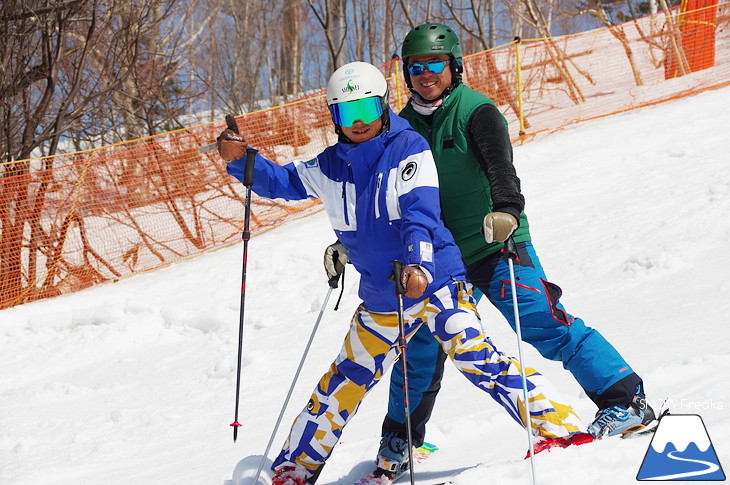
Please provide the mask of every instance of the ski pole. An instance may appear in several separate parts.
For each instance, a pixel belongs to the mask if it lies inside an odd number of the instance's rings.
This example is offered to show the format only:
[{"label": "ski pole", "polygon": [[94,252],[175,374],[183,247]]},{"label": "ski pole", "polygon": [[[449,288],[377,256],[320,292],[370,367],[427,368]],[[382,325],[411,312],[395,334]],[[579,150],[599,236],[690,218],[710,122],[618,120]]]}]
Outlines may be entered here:
[{"label": "ski pole", "polygon": [[523,399],[525,407],[526,419],[526,425],[531,471],[532,484],[535,485],[536,481],[536,476],[533,444],[531,431],[532,427],[531,417],[527,392],[527,383],[526,374],[522,350],[522,337],[515,278],[513,260],[517,258],[517,251],[512,236],[505,241],[504,249],[509,268],[515,323],[515,328],[517,336],[518,353],[522,383]]},{"label": "ski pole", "polygon": [[265,464],[266,457],[267,457],[276,434],[293,391],[317,330],[333,289],[337,287],[337,278],[329,279],[329,287],[323,304],[311,333],[298,367],[296,371],[288,392],[269,440],[258,469],[251,485],[258,485],[258,480]]},{"label": "ski pole", "polygon": [[394,268],[393,273],[393,278],[395,282],[396,292],[398,302],[399,346],[401,355],[403,380],[404,402],[406,421],[410,481],[411,485],[415,485],[413,459],[411,422],[409,396],[409,387],[407,370],[406,349],[407,345],[404,320],[403,298],[405,294],[405,290],[401,278],[403,267],[402,261],[394,260],[392,264]]},{"label": "ski pole", "polygon": [[[243,244],[242,276],[239,318],[239,332],[237,374],[234,421],[231,425],[233,428],[233,441],[236,442],[237,438],[238,428],[242,426],[238,420],[240,396],[241,371],[243,344],[243,334],[245,303],[246,277],[247,260],[248,252],[248,244],[250,237],[250,217],[251,195],[251,187],[253,183],[253,173],[255,158],[257,150],[250,148],[246,148],[246,162],[244,172],[244,179],[243,183],[246,188],[245,205],[244,230],[242,234]],[[235,119],[232,115],[226,115],[227,126],[236,133],[240,133],[239,132]]]}]

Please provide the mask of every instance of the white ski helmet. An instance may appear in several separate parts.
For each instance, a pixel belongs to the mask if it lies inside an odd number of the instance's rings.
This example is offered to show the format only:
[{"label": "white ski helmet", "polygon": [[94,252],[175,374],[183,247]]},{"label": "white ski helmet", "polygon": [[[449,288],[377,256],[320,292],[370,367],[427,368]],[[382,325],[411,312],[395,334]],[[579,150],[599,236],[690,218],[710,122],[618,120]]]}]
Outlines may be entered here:
[{"label": "white ski helmet", "polygon": [[328,106],[342,102],[356,100],[368,97],[376,96],[383,97],[387,95],[388,91],[388,86],[385,78],[378,68],[368,63],[358,61],[346,64],[335,71],[329,79],[327,86],[327,102]]},{"label": "white ski helmet", "polygon": [[[379,69],[369,63],[361,62],[351,62],[337,69],[329,79],[326,92],[327,104],[329,106],[336,126],[351,126],[356,119],[361,119],[366,123],[370,123],[387,111],[389,94],[387,81]],[[360,103],[350,103],[354,101],[362,100],[372,98],[372,106],[366,102]],[[380,109],[377,116],[372,107]]]}]

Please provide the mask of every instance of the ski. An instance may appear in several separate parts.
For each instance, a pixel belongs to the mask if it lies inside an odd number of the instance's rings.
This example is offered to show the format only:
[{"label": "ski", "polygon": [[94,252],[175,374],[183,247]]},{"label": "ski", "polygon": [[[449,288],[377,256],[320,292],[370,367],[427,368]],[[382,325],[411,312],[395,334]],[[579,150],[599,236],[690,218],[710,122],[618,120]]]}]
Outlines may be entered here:
[{"label": "ski", "polygon": [[[533,452],[535,455],[544,451],[549,451],[554,448],[566,448],[570,446],[578,446],[595,441],[595,438],[589,433],[576,433],[567,437],[551,438],[544,438],[533,445]],[[530,455],[528,451],[524,459],[528,459]]]},{"label": "ski", "polygon": [[[537,454],[543,451],[548,451],[554,448],[566,448],[585,444],[598,441],[590,433],[576,433],[568,438],[544,439],[534,445],[534,453]],[[662,409],[658,417],[644,428],[635,432],[619,435],[620,439],[632,439],[652,435],[656,430],[660,421],[665,415],[670,414],[668,409]],[[385,477],[372,477],[378,480],[384,481],[361,481],[355,482],[351,485],[384,485],[392,483],[408,473],[408,469],[396,475],[395,479],[389,480]],[[453,485],[453,478],[448,480],[434,484],[432,485]],[[418,463],[426,459],[428,456],[419,460],[414,456],[414,460]],[[529,450],[525,457],[525,459],[529,459]]]},{"label": "ski", "polygon": [[[555,448],[565,448],[573,446],[578,446],[600,440],[589,433],[577,433],[566,438],[545,438],[534,444],[534,453],[537,454],[544,451],[549,451]],[[669,410],[663,410],[657,419],[654,420],[643,428],[634,432],[617,435],[622,439],[633,439],[652,434],[656,431],[660,419],[665,415],[669,414]],[[525,459],[529,459],[529,450],[525,457]]]},{"label": "ski", "polygon": [[[397,472],[391,479],[385,475],[376,476],[374,472],[367,475],[352,483],[352,485],[388,485],[396,482],[401,478],[409,474],[408,468]],[[425,461],[438,450],[438,447],[429,443],[424,443],[423,445],[413,450],[413,462],[417,465]],[[451,482],[446,482],[446,485]]]}]

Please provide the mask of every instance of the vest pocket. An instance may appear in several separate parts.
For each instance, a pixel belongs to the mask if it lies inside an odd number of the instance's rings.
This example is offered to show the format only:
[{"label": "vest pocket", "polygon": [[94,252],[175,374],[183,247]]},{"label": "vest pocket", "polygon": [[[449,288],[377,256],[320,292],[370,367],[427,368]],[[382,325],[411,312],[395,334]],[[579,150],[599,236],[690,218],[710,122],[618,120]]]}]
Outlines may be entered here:
[{"label": "vest pocket", "polygon": [[541,279],[543,283],[548,296],[550,306],[553,318],[569,327],[575,319],[575,318],[571,316],[564,310],[558,307],[559,299],[562,294],[562,289],[554,283]]}]

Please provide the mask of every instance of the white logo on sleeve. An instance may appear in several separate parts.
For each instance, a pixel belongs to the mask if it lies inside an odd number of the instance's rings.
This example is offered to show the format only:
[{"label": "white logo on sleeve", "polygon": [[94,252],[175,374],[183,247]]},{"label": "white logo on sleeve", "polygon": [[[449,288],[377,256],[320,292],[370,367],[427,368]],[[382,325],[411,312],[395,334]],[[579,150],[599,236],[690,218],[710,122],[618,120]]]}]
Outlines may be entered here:
[{"label": "white logo on sleeve", "polygon": [[421,262],[433,262],[433,247],[431,243],[424,241],[420,241],[420,258]]}]

